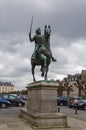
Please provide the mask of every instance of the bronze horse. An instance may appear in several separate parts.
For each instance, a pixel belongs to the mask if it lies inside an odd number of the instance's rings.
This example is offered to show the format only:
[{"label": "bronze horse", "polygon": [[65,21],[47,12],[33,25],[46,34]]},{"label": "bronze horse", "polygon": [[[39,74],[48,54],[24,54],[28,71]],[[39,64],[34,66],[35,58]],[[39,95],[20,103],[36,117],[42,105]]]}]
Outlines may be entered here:
[{"label": "bronze horse", "polygon": [[44,77],[44,80],[47,80],[47,75],[50,63],[51,63],[51,59],[52,55],[50,48],[50,42],[51,28],[48,24],[48,27],[46,24],[44,32],[44,45],[43,43],[42,48],[41,46],[36,56],[35,60],[34,61],[31,57],[32,72],[33,77],[33,81],[37,81],[35,79],[35,73],[34,75],[35,71],[34,73],[35,67],[36,66],[41,66],[40,72],[41,70],[41,73],[42,71],[41,76]]}]

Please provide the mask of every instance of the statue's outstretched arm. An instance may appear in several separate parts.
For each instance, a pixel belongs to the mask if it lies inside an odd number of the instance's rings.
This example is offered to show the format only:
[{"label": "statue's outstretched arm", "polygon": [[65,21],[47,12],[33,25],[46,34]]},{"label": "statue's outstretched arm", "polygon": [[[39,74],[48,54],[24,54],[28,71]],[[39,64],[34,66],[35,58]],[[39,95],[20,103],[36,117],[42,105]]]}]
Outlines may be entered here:
[{"label": "statue's outstretched arm", "polygon": [[35,35],[32,39],[31,37],[31,33],[29,33],[29,38],[30,42],[36,41],[35,40]]}]

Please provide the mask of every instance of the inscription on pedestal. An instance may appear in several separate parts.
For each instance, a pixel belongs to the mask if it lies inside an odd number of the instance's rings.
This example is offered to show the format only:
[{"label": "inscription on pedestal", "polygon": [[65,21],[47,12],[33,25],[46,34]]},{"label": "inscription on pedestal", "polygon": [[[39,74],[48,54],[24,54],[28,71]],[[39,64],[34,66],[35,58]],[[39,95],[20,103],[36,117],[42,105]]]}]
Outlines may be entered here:
[{"label": "inscription on pedestal", "polygon": [[57,98],[57,94],[56,90],[42,90],[42,97],[41,95],[42,100],[50,100],[50,101],[58,99]]}]

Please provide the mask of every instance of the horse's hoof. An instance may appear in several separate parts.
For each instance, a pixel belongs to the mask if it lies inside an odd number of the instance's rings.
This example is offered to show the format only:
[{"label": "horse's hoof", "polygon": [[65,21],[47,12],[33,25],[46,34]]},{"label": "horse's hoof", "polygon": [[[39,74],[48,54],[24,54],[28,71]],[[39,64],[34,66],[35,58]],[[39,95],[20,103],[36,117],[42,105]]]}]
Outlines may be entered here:
[{"label": "horse's hoof", "polygon": [[36,82],[35,78],[33,81]]},{"label": "horse's hoof", "polygon": [[42,71],[42,68],[39,70]]},{"label": "horse's hoof", "polygon": [[45,78],[45,81],[47,81],[47,78]]},{"label": "horse's hoof", "polygon": [[41,73],[42,78],[44,75],[44,73]]}]

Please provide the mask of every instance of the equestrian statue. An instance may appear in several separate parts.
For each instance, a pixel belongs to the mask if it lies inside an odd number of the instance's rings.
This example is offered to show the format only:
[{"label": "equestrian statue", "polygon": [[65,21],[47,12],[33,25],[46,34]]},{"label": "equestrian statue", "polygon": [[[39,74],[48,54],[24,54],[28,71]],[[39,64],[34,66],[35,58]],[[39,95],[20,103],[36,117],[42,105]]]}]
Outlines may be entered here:
[{"label": "equestrian statue", "polygon": [[52,53],[50,47],[50,41],[51,29],[50,25],[45,25],[44,32],[43,36],[41,33],[41,29],[40,28],[36,29],[35,33],[37,33],[32,37],[31,38],[31,33],[33,18],[32,18],[30,30],[29,34],[29,38],[30,42],[35,42],[35,48],[33,53],[31,57],[31,63],[32,69],[33,81],[37,81],[35,79],[35,74],[34,69],[35,71],[35,66],[41,66],[40,72],[41,70],[41,76],[44,77],[44,80],[47,80],[47,73],[49,69],[49,66],[51,62],[51,60],[54,62],[56,62],[56,60],[52,55]]}]

